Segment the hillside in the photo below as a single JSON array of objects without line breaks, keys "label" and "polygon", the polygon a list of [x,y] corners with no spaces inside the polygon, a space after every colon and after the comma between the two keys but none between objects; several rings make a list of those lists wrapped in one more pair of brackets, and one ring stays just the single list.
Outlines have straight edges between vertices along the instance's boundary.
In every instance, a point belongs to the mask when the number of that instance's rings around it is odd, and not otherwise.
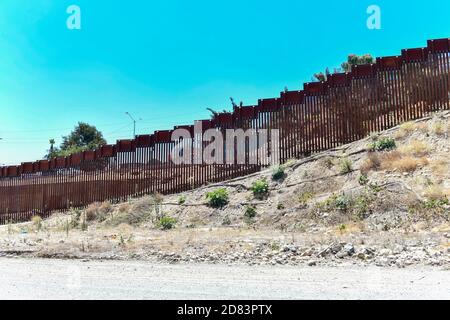
[{"label": "hillside", "polygon": [[[370,264],[403,267],[421,264],[449,267],[450,263],[450,143],[450,112],[444,112],[396,127],[356,142],[303,159],[289,161],[276,171],[279,177],[274,177],[274,168],[219,184],[210,185],[181,194],[165,196],[150,196],[119,204],[101,203],[93,204],[83,211],[75,209],[68,213],[58,213],[43,222],[36,216],[31,223],[0,226],[0,256],[27,256],[96,259],[142,259],[177,263],[196,262],[225,263],[331,265],[342,264]],[[223,187],[226,191],[229,200],[223,207],[213,208],[207,200],[207,194]],[[259,190],[265,190],[267,180],[268,191],[255,195],[251,186],[259,183]]]}]

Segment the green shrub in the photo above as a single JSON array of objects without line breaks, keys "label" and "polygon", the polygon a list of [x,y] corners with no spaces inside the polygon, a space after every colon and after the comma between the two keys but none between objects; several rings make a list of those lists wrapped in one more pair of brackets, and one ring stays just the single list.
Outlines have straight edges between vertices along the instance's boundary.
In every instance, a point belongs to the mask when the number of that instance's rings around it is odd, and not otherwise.
[{"label": "green shrub", "polygon": [[255,197],[260,199],[266,196],[269,192],[269,186],[266,180],[264,179],[260,179],[262,180],[258,180],[253,183],[251,189]]},{"label": "green shrub", "polygon": [[364,219],[369,211],[370,211],[369,207],[373,200],[374,199],[370,196],[366,194],[362,194],[355,199],[353,204],[354,208],[354,212],[356,216],[360,219]]},{"label": "green shrub", "polygon": [[359,184],[362,185],[367,185],[367,184],[369,181],[368,177],[366,176],[368,175],[362,174],[361,174],[358,179]]},{"label": "green shrub", "polygon": [[270,244],[271,250],[275,251],[279,251],[281,249],[281,245],[277,242],[275,241]]},{"label": "green shrub", "polygon": [[276,166],[273,170],[272,175],[272,179],[276,181],[283,179],[285,175],[285,170],[283,166]]},{"label": "green shrub", "polygon": [[228,200],[229,196],[227,190],[223,188],[220,188],[213,191],[207,193],[206,197],[210,206],[216,208],[220,208],[224,206],[228,203]]},{"label": "green shrub", "polygon": [[175,225],[177,221],[176,219],[168,216],[164,216],[160,218],[158,224],[163,230],[167,230],[172,229]]},{"label": "green shrub", "polygon": [[283,203],[279,202],[277,205],[277,209],[280,210],[286,209],[285,208],[285,207]]},{"label": "green shrub", "polygon": [[80,209],[71,209],[71,213],[70,226],[72,228],[77,228],[79,225],[80,220],[82,212]]},{"label": "green shrub", "polygon": [[345,157],[341,159],[340,164],[340,170],[341,174],[346,174],[350,173],[353,169],[352,168],[352,164],[351,160],[347,157]]},{"label": "green shrub", "polygon": [[244,216],[249,219],[251,219],[255,217],[257,212],[256,213],[256,208],[253,206],[247,206],[245,211]]},{"label": "green shrub", "polygon": [[374,151],[387,151],[392,150],[396,148],[396,144],[394,139],[388,137],[384,137],[370,144],[369,148]]},{"label": "green shrub", "polygon": [[346,211],[350,206],[351,202],[351,200],[348,196],[344,195],[340,195],[334,199],[334,206],[338,209]]},{"label": "green shrub", "polygon": [[438,199],[434,199],[428,200],[423,204],[424,206],[424,208],[429,209],[440,208],[444,206],[449,204],[449,200],[445,197]]},{"label": "green shrub", "polygon": [[382,187],[375,183],[370,183],[369,186],[370,190],[375,193],[378,193],[382,191]]},{"label": "green shrub", "polygon": [[180,196],[179,196],[178,200],[178,204],[181,205],[185,203],[186,201],[186,196],[182,195]]},{"label": "green shrub", "polygon": [[226,216],[223,218],[222,225],[231,225],[231,220],[229,216]]},{"label": "green shrub", "polygon": [[314,194],[310,191],[306,191],[299,195],[298,200],[299,203],[303,205],[307,205],[310,200],[314,197]]}]

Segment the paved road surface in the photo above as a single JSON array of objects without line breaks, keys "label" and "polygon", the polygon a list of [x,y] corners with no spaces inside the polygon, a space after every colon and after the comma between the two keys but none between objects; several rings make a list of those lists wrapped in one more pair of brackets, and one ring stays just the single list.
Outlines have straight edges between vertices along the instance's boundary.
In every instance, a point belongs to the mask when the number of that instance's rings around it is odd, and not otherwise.
[{"label": "paved road surface", "polygon": [[282,266],[272,267],[209,265],[162,265],[143,262],[92,261],[86,262],[81,261],[12,259],[0,258],[0,299],[405,299],[450,299],[450,271],[426,268],[399,269],[395,268],[384,269],[373,267],[369,268],[345,267],[334,268],[318,267],[290,267]]}]

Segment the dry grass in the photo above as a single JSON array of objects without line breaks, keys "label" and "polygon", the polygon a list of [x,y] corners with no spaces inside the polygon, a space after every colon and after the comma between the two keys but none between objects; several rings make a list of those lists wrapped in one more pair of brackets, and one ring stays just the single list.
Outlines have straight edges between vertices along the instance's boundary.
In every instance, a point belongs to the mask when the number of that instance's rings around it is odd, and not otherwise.
[{"label": "dry grass", "polygon": [[32,217],[31,221],[33,226],[35,230],[36,231],[40,231],[42,229],[43,221],[41,217],[37,215],[33,217]]},{"label": "dry grass", "polygon": [[411,121],[401,124],[398,131],[394,133],[394,138],[399,139],[405,138],[405,137],[410,135],[415,131],[419,131],[423,133],[428,133],[429,129],[428,124],[423,122],[418,122],[416,123]]},{"label": "dry grass", "polygon": [[381,160],[378,152],[369,152],[368,154],[368,158],[364,161],[360,168],[360,170],[362,174],[366,174],[372,170],[376,170],[380,169],[381,165]]},{"label": "dry grass", "polygon": [[113,207],[109,201],[104,201],[103,203],[97,202],[94,203],[90,205],[86,208],[84,212],[87,223],[88,222],[96,220],[103,221],[107,218],[107,216],[113,209]]},{"label": "dry grass", "polygon": [[402,172],[412,172],[416,170],[419,166],[422,166],[428,164],[428,160],[426,158],[422,158],[418,159],[410,156],[406,156],[387,164],[387,167],[389,167],[389,169],[395,169]]},{"label": "dry grass", "polygon": [[416,170],[420,166],[427,165],[428,161],[425,157],[417,158],[407,155],[403,154],[398,151],[392,151],[394,152],[385,153],[383,156],[381,168],[385,170],[397,170],[401,172],[412,172]]},{"label": "dry grass", "polygon": [[368,158],[362,165],[360,169],[363,174],[367,174],[370,170],[397,170],[401,172],[411,172],[415,171],[418,167],[428,165],[428,159],[424,157],[417,158],[403,153],[399,151],[392,151],[390,152],[371,152],[368,154]]},{"label": "dry grass", "polygon": [[432,130],[433,134],[440,136],[441,136],[445,135],[448,131],[446,124],[441,121],[437,121],[439,122],[435,122],[432,126]]},{"label": "dry grass", "polygon": [[110,218],[106,220],[106,224],[116,226],[122,224],[127,224],[133,226],[139,225],[145,222],[149,222],[154,223],[158,220],[163,216],[161,205],[163,198],[161,195],[157,194],[157,195],[148,196],[135,201],[121,204],[118,208],[118,212],[111,214]]},{"label": "dry grass", "polygon": [[408,122],[401,124],[399,129],[394,135],[394,136],[396,139],[400,139],[405,137],[411,134],[415,129],[415,123],[411,122]]},{"label": "dry grass", "polygon": [[429,146],[422,141],[418,140],[413,140],[412,142],[407,145],[403,146],[399,148],[399,151],[406,154],[411,155],[418,157],[421,157],[426,155],[429,154],[430,150]]},{"label": "dry grass", "polygon": [[331,234],[335,235],[336,236],[342,236],[346,235],[357,234],[363,232],[365,229],[364,224],[360,222],[351,222],[344,224],[340,224],[332,227]]},{"label": "dry grass", "polygon": [[128,203],[123,203],[119,205],[118,210],[121,213],[125,213],[130,211],[131,205]]},{"label": "dry grass", "polygon": [[435,176],[440,177],[449,173],[449,164],[447,160],[443,158],[433,160],[430,164],[430,167],[432,171]]},{"label": "dry grass", "polygon": [[106,214],[112,211],[113,209],[113,207],[109,201],[105,201],[100,205],[99,210],[99,212],[102,213]]},{"label": "dry grass", "polygon": [[446,197],[446,196],[441,186],[436,184],[433,184],[428,187],[425,192],[425,197],[430,200],[440,200]]},{"label": "dry grass", "polygon": [[417,130],[425,134],[429,132],[429,128],[428,123],[424,122],[419,122],[418,124],[417,122],[415,126]]},{"label": "dry grass", "polygon": [[98,202],[97,202],[90,205],[84,210],[86,221],[93,221],[97,219],[98,211],[102,204]]}]

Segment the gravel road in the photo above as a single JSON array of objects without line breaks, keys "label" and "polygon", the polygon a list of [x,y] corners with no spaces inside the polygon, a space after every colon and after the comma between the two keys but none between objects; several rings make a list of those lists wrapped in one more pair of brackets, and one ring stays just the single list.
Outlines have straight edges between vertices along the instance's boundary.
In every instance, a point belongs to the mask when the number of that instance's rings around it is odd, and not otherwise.
[{"label": "gravel road", "polygon": [[299,267],[277,266],[272,267],[211,265],[166,265],[132,261],[92,261],[21,259],[0,258],[0,299],[450,299],[450,271],[433,268],[410,268],[406,269],[369,267],[364,268],[350,266],[344,267]]}]

